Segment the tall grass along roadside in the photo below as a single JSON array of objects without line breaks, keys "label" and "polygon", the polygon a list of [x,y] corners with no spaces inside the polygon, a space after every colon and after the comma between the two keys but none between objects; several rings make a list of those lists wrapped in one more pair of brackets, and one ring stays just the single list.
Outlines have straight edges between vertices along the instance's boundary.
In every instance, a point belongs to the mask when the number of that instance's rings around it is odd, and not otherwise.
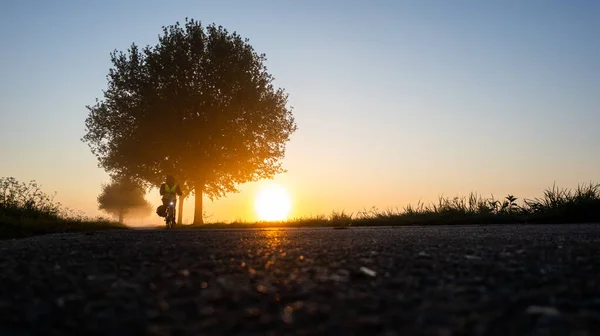
[{"label": "tall grass along roadside", "polygon": [[[210,223],[198,226],[184,225],[186,227],[221,228],[302,227],[394,226],[411,225],[493,224],[580,223],[600,223],[600,184],[589,182],[573,190],[559,188],[555,185],[545,190],[540,197],[532,199],[520,199],[511,194],[498,200],[494,196],[484,197],[476,193],[461,197],[439,197],[436,201],[429,204],[419,202],[415,205],[410,204],[401,209],[378,210],[374,208],[353,213],[333,212],[328,216],[323,215],[299,218],[277,222],[253,222],[235,221],[231,223]],[[46,233],[87,231],[126,228],[117,222],[100,217],[96,218],[89,218],[66,208],[54,201],[54,197],[43,193],[36,182],[22,183],[13,178],[0,178],[0,238],[14,238]]]},{"label": "tall grass along roadside", "polygon": [[237,221],[230,223],[214,223],[202,225],[197,227],[209,228],[274,227],[278,226],[287,227],[313,227],[328,226],[333,227],[366,226],[435,225],[470,224],[515,224],[600,223],[600,184],[591,183],[580,185],[574,190],[557,188],[556,184],[544,191],[542,197],[531,199],[520,199],[511,194],[498,200],[494,196],[484,197],[476,193],[471,193],[467,196],[450,198],[446,197],[439,197],[437,201],[429,204],[419,202],[415,205],[410,204],[402,209],[395,209],[379,210],[375,208],[354,213],[334,212],[328,216],[321,216],[294,219],[280,222],[249,222]]},{"label": "tall grass along roadside", "polygon": [[35,180],[28,183],[19,182],[15,178],[0,178],[0,239],[25,237],[33,235],[60,232],[77,232],[110,229],[125,228],[124,226],[104,218],[89,218],[64,207],[59,203],[54,201],[54,196],[50,196],[43,192]]}]

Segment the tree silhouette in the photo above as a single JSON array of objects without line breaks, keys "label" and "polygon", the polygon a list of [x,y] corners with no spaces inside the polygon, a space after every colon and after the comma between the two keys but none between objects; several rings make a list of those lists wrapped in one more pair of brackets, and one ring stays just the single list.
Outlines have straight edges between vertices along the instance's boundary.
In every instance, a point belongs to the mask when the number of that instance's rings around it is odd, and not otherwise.
[{"label": "tree silhouette", "polygon": [[125,216],[133,212],[137,215],[149,215],[152,210],[152,206],[144,199],[144,190],[134,182],[124,179],[114,180],[111,183],[103,185],[101,193],[98,197],[99,209],[104,211],[118,218],[120,223],[123,223]]},{"label": "tree silhouette", "polygon": [[178,23],[164,28],[157,45],[140,50],[134,42],[126,53],[114,51],[110,54],[113,66],[108,73],[108,88],[104,92],[104,100],[87,107],[89,112],[86,122],[86,134],[81,141],[87,142],[102,167],[113,176],[127,176],[154,188],[163,181],[166,174],[171,174],[195,196],[194,223],[202,223],[202,199],[204,194],[211,200],[239,190],[236,185],[271,177],[284,171],[280,161],[285,155],[285,145],[296,128],[291,108],[287,107],[288,96],[282,88],[275,89],[272,83],[274,78],[267,72],[265,55],[256,53],[248,41],[220,26],[210,25],[204,28],[200,22],[186,19],[184,27]]},{"label": "tree silhouette", "polygon": [[177,224],[180,225],[182,224],[183,210],[184,203],[185,199],[189,196],[190,192],[189,187],[185,184],[181,185],[180,183],[180,187],[182,191],[182,195],[179,198],[179,200],[177,204],[178,208],[176,212],[177,218]]}]

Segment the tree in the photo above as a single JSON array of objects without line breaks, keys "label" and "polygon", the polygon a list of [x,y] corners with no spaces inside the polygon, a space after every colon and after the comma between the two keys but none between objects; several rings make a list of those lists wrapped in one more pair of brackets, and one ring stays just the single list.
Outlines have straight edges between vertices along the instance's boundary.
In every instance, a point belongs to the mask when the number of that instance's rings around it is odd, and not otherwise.
[{"label": "tree", "polygon": [[179,197],[179,202],[177,203],[178,207],[177,214],[177,224],[180,225],[182,224],[183,210],[184,201],[188,196],[190,192],[188,187],[185,185],[181,185],[183,186],[180,186],[182,190],[182,196]]},{"label": "tree", "polygon": [[282,88],[275,89],[272,83],[274,79],[267,71],[265,54],[257,54],[247,39],[243,39],[236,33],[230,33],[221,26],[210,25],[204,28],[199,21],[186,19],[183,27],[179,23],[163,28],[163,33],[155,47],[146,46],[142,51],[134,42],[126,53],[113,51],[111,55],[112,67],[108,75],[108,87],[104,92],[104,100],[87,107],[86,133],[82,140],[87,143],[99,161],[99,165],[113,176],[129,176],[151,187],[159,185],[167,174],[171,174],[195,196],[194,224],[202,223],[202,201],[204,194],[212,200],[238,190],[236,185],[268,178],[285,171],[281,164],[289,138],[296,129],[291,107],[287,108],[288,96]]},{"label": "tree", "polygon": [[112,180],[110,184],[103,184],[101,193],[98,197],[99,209],[104,211],[118,218],[120,223],[123,223],[125,216],[133,212],[139,215],[148,215],[152,212],[152,207],[148,201],[144,197],[144,190],[136,183],[126,179]]}]

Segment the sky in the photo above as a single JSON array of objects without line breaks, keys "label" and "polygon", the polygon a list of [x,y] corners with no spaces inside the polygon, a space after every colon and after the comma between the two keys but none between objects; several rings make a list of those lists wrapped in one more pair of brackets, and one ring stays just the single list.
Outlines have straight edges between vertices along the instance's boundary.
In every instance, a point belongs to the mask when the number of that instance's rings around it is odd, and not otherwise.
[{"label": "sky", "polygon": [[[510,193],[520,198],[535,198],[554,183],[568,189],[600,178],[600,1],[439,1],[359,1],[341,0],[265,1],[138,1],[51,1],[4,0],[0,17],[0,177],[34,180],[64,205],[91,216],[102,215],[96,201],[102,183],[110,181],[85,143],[79,141],[85,133],[86,105],[92,105],[106,87],[111,50],[126,50],[133,42],[142,46],[156,44],[162,27],[191,17],[205,24],[216,23],[247,38],[259,53],[266,53],[268,70],[275,78],[275,86],[286,89],[298,128],[288,144],[283,166],[289,171],[273,180],[286,188],[292,196],[292,218],[343,211],[351,213],[375,207],[381,210],[437,200],[438,196],[461,196],[472,192],[503,197]],[[259,187],[268,181],[240,185],[241,192],[204,204],[210,221],[256,220],[252,202]],[[131,226],[161,223],[155,214],[148,218],[131,220]],[[193,198],[187,201],[183,221],[192,222]],[[146,198],[158,206],[159,194],[155,189]]]}]

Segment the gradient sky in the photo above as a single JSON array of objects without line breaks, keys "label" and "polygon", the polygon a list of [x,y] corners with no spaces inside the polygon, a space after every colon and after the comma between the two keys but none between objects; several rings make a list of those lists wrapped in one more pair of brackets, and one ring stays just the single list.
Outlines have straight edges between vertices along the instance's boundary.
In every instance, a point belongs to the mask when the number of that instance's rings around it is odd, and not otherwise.
[{"label": "gradient sky", "polygon": [[[85,106],[103,97],[112,49],[125,50],[133,42],[139,45],[155,44],[162,27],[190,17],[207,24],[213,22],[247,37],[259,53],[266,53],[268,69],[288,92],[299,129],[290,141],[284,165],[290,172],[275,179],[291,192],[294,204],[293,216],[328,214],[333,210],[351,212],[375,206],[381,209],[437,199],[438,195],[455,196],[475,191],[485,195],[535,197],[552,184],[569,188],[591,181],[600,183],[600,2],[596,1],[276,1],[73,1],[4,1],[0,13],[0,177],[12,176],[22,181],[36,180],[47,193],[57,192],[57,201],[92,216],[98,215],[96,198],[107,177],[81,138],[84,134]],[[254,219],[252,201],[259,183],[243,185],[241,193],[204,205],[212,220]],[[193,206],[190,198],[183,219],[191,222]],[[161,222],[156,215],[133,224]],[[159,197],[155,190],[147,199],[158,205]]]}]

